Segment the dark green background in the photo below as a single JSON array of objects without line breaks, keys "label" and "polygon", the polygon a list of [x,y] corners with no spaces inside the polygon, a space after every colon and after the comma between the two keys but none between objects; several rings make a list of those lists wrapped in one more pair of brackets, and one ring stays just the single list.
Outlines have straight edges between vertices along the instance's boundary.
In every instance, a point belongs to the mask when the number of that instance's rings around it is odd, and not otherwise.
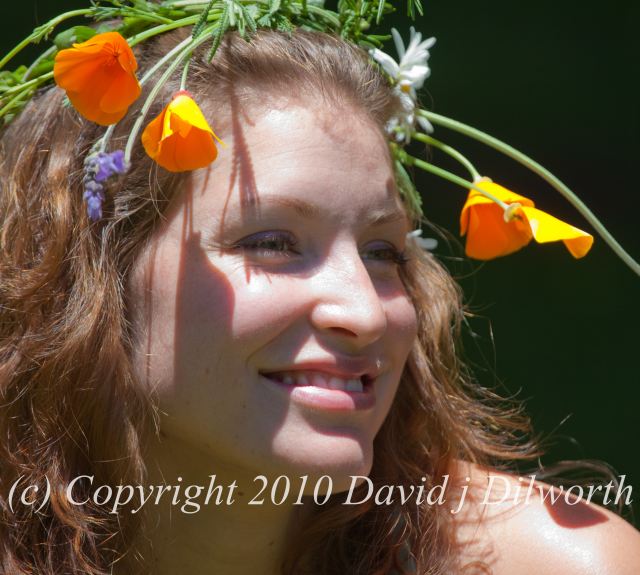
[{"label": "dark green background", "polygon": [[[415,22],[418,29],[437,38],[430,63],[433,71],[422,100],[436,112],[459,119],[501,138],[538,160],[573,188],[636,259],[640,259],[638,215],[640,132],[637,31],[640,20],[640,4],[634,0],[599,2],[544,0],[517,2],[510,0],[474,1],[426,0],[424,17]],[[504,386],[508,393],[519,392],[539,432],[553,433],[554,446],[545,462],[568,458],[604,459],[640,491],[640,462],[638,458],[639,372],[639,311],[640,281],[599,238],[588,257],[575,261],[561,245],[531,246],[514,255],[481,265],[468,266],[455,260],[461,250],[438,249],[464,286],[468,303],[479,316],[471,322],[477,337],[467,336],[467,351],[483,384]],[[470,156],[483,174],[536,201],[537,206],[590,232],[590,227],[572,207],[542,181],[495,152],[439,128],[436,135]],[[3,52],[15,44],[35,26],[64,9],[86,6],[84,1],[28,0],[18,3],[3,2],[0,12]],[[466,192],[430,176],[418,176],[428,215],[434,222],[457,233],[459,211]],[[640,512],[640,496],[634,493],[634,507]],[[467,175],[445,159],[441,164]],[[406,18],[393,21],[406,29]]]}]

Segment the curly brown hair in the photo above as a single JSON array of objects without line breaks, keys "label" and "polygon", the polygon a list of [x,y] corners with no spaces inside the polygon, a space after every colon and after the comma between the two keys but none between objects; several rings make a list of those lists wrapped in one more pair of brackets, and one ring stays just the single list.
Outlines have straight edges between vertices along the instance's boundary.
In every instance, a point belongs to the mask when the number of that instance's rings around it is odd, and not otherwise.
[{"label": "curly brown hair", "polygon": [[[101,133],[101,128],[78,118],[56,87],[40,93],[2,135],[0,177],[0,501],[0,573],[51,575],[58,573],[107,575],[116,561],[130,561],[127,573],[144,572],[128,544],[141,525],[139,515],[114,516],[96,504],[71,505],[65,496],[66,485],[78,475],[93,475],[98,485],[145,484],[142,445],[158,425],[152,397],[137,383],[131,359],[132,345],[125,286],[133,264],[158,227],[172,199],[182,191],[190,174],[171,174],[153,166],[139,146],[135,148],[131,170],[105,202],[103,220],[90,224],[82,198],[83,159]],[[474,384],[460,360],[459,334],[464,312],[459,288],[437,259],[411,241],[402,279],[418,315],[419,333],[406,364],[394,404],[374,442],[373,485],[417,485],[426,476],[425,489],[441,484],[455,459],[484,464],[531,457],[534,444],[523,439],[530,427],[516,406],[506,405],[491,391]],[[190,87],[206,113],[216,107],[216,117],[223,121],[225,96],[229,90],[257,106],[261,92],[337,99],[365,112],[382,129],[398,104],[390,86],[363,50],[324,33],[259,31],[250,44],[230,32],[212,63],[198,52],[191,65]],[[315,510],[314,520],[290,543],[282,573],[364,574],[379,575],[390,572],[453,573],[457,559],[451,515],[439,505],[341,506],[341,494],[335,494],[329,503]],[[50,502],[37,513],[27,505],[10,509],[7,491],[20,478],[24,485],[51,486]],[[176,31],[136,48],[141,70],[147,69],[182,38]],[[114,143],[124,139],[140,108],[134,105],[115,133]],[[168,82],[150,113],[158,113],[163,102],[177,89],[178,77]],[[413,214],[414,225],[423,223]]]}]

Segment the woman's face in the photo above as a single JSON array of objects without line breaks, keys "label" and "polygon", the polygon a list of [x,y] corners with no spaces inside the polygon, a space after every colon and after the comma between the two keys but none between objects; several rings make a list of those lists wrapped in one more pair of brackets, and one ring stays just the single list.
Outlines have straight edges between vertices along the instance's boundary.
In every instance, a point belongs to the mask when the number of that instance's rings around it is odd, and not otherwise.
[{"label": "woman's face", "polygon": [[401,281],[396,254],[404,249],[408,225],[397,193],[385,139],[370,121],[351,111],[289,106],[257,114],[245,110],[234,116],[217,159],[208,170],[197,171],[158,234],[136,264],[129,287],[138,342],[134,360],[142,380],[156,391],[163,413],[161,424],[164,439],[202,452],[202,467],[212,474],[223,468],[246,476],[309,475],[310,480],[326,474],[334,478],[334,491],[348,488],[350,475],[367,475],[371,468],[374,438],[391,407],[409,351],[416,336],[416,313]]}]

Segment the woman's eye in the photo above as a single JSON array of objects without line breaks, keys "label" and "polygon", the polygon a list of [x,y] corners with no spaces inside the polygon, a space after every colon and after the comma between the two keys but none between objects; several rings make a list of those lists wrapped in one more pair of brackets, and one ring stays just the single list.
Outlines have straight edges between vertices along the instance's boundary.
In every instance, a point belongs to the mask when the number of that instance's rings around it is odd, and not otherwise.
[{"label": "woman's eye", "polygon": [[387,245],[366,250],[367,258],[376,261],[390,262],[402,266],[408,261],[404,251],[399,250],[393,246]]},{"label": "woman's eye", "polygon": [[289,257],[294,252],[293,248],[297,242],[290,234],[282,232],[263,232],[265,233],[256,234],[240,241],[234,247],[255,253],[255,255],[267,257],[274,256],[282,256]]},{"label": "woman's eye", "polygon": [[[294,249],[297,244],[297,240],[290,233],[273,231],[255,234],[239,241],[233,248],[249,252],[255,257],[290,257],[299,253]],[[362,255],[363,259],[376,262],[391,263],[398,265],[404,265],[408,260],[404,253],[392,246],[387,244],[365,250]]]}]

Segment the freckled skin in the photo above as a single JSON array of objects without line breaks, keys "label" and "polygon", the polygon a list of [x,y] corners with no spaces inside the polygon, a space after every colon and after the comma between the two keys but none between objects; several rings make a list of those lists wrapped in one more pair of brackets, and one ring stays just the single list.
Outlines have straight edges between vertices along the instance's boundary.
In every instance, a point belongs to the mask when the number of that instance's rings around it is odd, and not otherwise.
[{"label": "freckled skin", "polygon": [[[362,220],[373,208],[401,209],[385,138],[371,122],[354,114],[342,115],[338,124],[331,110],[290,107],[246,119],[246,111],[233,121],[229,133],[220,135],[227,145],[210,169],[196,172],[189,187],[136,267],[130,287],[137,305],[133,320],[142,342],[136,354],[137,369],[146,384],[156,389],[163,415],[161,426],[164,436],[201,449],[207,464],[225,463],[237,475],[332,475],[335,491],[348,488],[351,475],[367,475],[373,460],[373,440],[391,406],[408,353],[416,335],[416,315],[393,262],[372,260],[367,251],[391,244],[403,250],[409,222],[401,220],[374,229],[362,226]],[[333,413],[303,409],[258,376],[259,370],[292,365],[300,361],[338,355],[382,360],[384,369],[376,385],[376,406],[367,412]],[[285,230],[295,236],[297,252],[293,259],[278,254],[266,256],[218,249],[220,244],[236,243],[249,235],[272,230]],[[262,220],[261,202],[273,193],[316,203],[324,210],[318,219],[307,220],[289,209],[271,206]],[[234,213],[241,219],[231,225]]]}]

